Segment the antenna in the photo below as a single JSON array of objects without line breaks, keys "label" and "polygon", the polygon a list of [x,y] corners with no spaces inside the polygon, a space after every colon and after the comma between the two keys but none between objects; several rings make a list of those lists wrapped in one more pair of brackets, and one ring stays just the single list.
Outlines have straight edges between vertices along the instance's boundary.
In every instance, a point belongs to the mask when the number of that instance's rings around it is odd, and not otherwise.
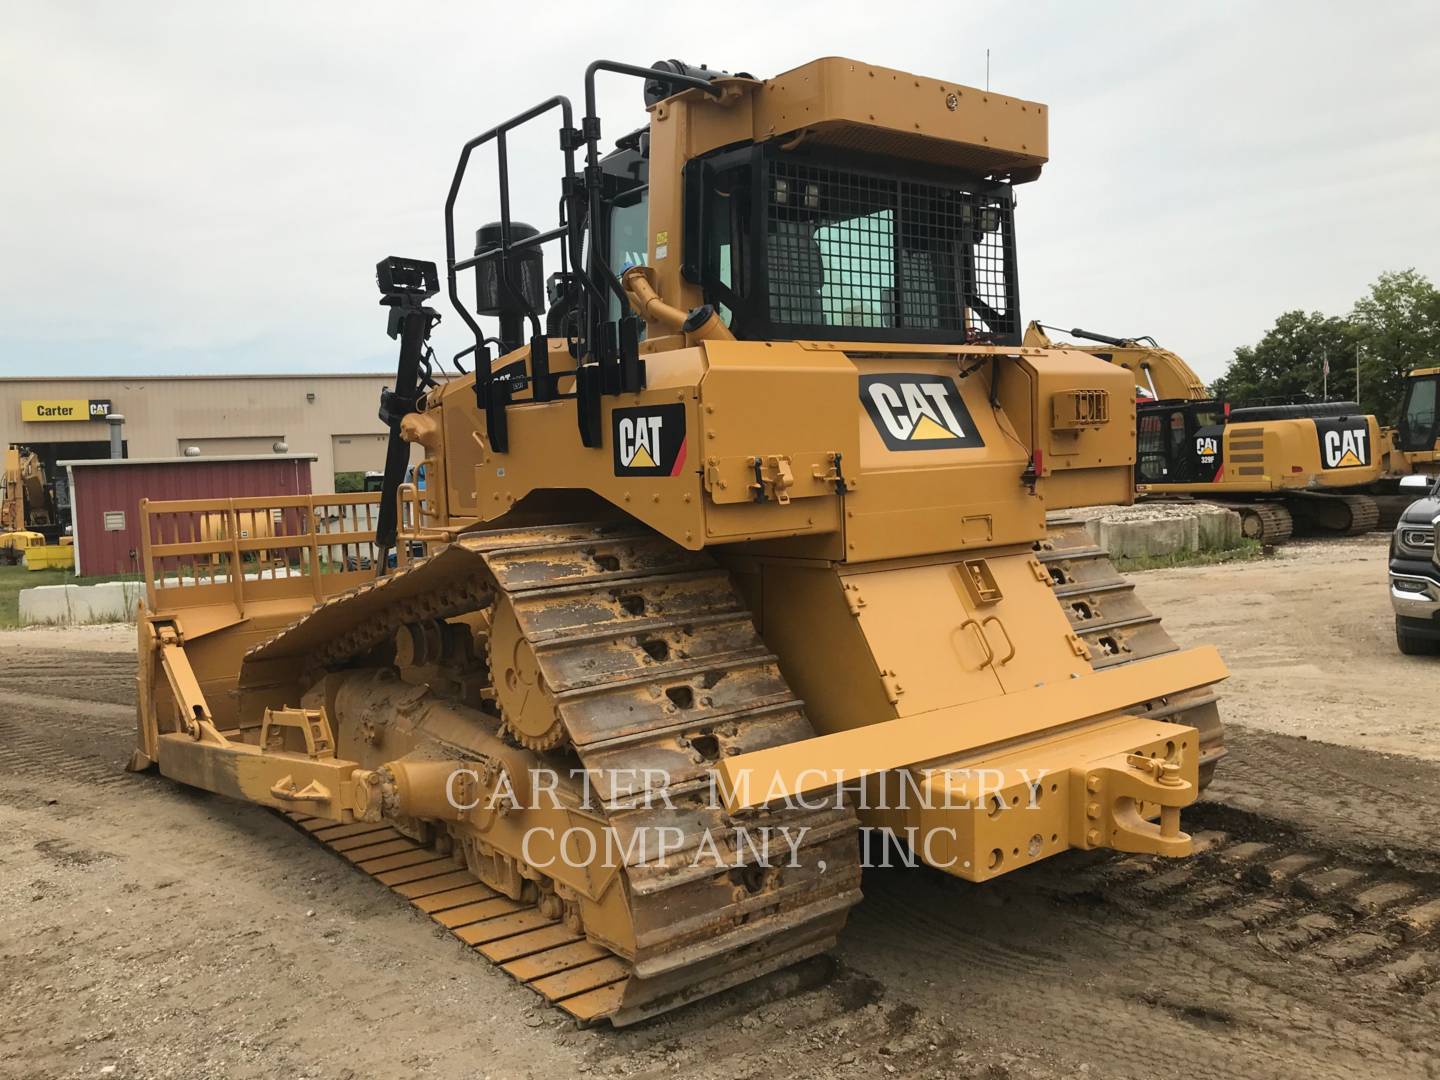
[{"label": "antenna", "polygon": [[986,53],[986,91],[989,92],[990,88],[990,54],[991,50],[987,46]]}]

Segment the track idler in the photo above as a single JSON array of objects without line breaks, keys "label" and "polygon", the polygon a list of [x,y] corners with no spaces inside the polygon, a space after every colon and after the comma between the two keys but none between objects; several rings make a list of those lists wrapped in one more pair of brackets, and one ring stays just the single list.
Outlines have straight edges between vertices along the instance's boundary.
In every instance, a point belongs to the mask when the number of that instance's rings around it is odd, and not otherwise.
[{"label": "track idler", "polygon": [[1246,538],[1267,545],[1279,544],[1290,538],[1294,530],[1294,520],[1289,510],[1277,503],[1256,503],[1236,506],[1241,518],[1242,535]]}]

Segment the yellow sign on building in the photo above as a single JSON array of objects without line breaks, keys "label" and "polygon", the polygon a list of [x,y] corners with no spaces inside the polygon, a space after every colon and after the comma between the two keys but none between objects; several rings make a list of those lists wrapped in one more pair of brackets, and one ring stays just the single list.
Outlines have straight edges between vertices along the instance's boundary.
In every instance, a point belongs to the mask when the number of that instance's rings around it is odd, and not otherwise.
[{"label": "yellow sign on building", "polygon": [[21,420],[27,422],[74,421],[100,420],[108,417],[112,403],[107,399],[71,399],[67,400],[22,400],[21,405]]}]

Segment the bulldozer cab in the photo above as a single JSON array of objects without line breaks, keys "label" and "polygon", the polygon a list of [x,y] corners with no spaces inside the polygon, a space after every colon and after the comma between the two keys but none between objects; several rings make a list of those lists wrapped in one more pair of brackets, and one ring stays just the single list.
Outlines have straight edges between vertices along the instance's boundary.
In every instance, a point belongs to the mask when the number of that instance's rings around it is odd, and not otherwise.
[{"label": "bulldozer cab", "polygon": [[1209,483],[1213,481],[1220,466],[1225,417],[1225,407],[1219,402],[1166,401],[1137,404],[1137,448],[1136,481],[1143,484],[1182,483]]},{"label": "bulldozer cab", "polygon": [[825,339],[1018,344],[1019,332],[1013,225],[1014,198],[1010,184],[966,178],[952,170],[823,147],[782,150],[771,142],[718,152],[686,163],[683,182],[692,221],[682,240],[682,273],[700,286],[704,299],[727,313],[730,330],[741,339]]},{"label": "bulldozer cab", "polygon": [[[726,148],[686,161],[680,179],[686,225],[674,244],[660,243],[665,258],[679,257],[681,273],[737,339],[823,339],[1018,344],[1019,328],[1013,193],[1010,183],[958,176],[956,170],[831,148],[783,147],[766,142]],[[594,234],[608,268],[618,277],[633,267],[649,265],[649,127],[624,136],[600,164],[610,195],[603,201],[603,226]],[[564,326],[569,312],[565,303],[548,318],[551,328]],[[619,320],[627,312],[613,294],[607,303],[610,319]]]}]

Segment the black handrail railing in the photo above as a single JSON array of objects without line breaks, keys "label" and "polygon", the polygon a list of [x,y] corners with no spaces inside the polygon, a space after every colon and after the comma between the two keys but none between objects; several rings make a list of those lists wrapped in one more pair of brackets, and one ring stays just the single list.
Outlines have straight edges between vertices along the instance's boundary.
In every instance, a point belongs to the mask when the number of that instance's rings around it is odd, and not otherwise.
[{"label": "black handrail railing", "polygon": [[[575,173],[574,151],[579,139],[573,128],[573,108],[568,98],[558,95],[546,100],[468,141],[462,149],[445,202],[445,230],[448,297],[475,338],[475,369],[477,393],[483,395],[489,391],[491,367],[485,334],[458,295],[457,273],[475,267],[488,258],[498,257],[501,287],[513,297],[518,295],[525,303],[533,334],[541,336],[538,315],[521,294],[517,293],[509,280],[510,256],[513,251],[560,239],[570,249],[568,262],[578,267],[574,254],[580,240],[573,200],[562,200],[562,220],[556,228],[511,244],[510,233],[508,161],[504,137],[507,132],[556,108],[561,110],[561,143],[567,192]],[[454,209],[471,155],[476,148],[497,139],[499,192],[501,213],[501,241],[499,247],[463,260],[456,260]]]},{"label": "black handrail railing", "polygon": [[[598,393],[635,392],[643,388],[643,368],[638,355],[638,320],[624,314],[629,304],[623,286],[609,262],[608,240],[600,226],[604,219],[604,182],[599,145],[601,122],[597,114],[596,75],[606,72],[657,81],[672,90],[697,89],[716,97],[722,92],[707,79],[674,71],[601,60],[588,65],[585,77],[585,112],[578,130],[574,128],[572,103],[561,94],[550,98],[464,143],[444,205],[448,297],[476,340],[464,353],[474,352],[476,401],[486,410],[491,445],[499,453],[508,450],[505,411],[513,386],[525,384],[521,379],[495,378],[485,333],[459,296],[457,274],[498,257],[498,281],[503,294],[522,306],[531,328],[530,382],[535,400],[551,400],[556,394],[549,372],[548,346],[534,305],[511,280],[511,253],[560,240],[562,266],[581,288],[584,316],[578,323],[570,349],[577,362],[577,406],[581,411],[581,438],[586,446],[600,445],[598,426],[585,418],[598,411]],[[512,241],[506,133],[557,108],[561,111],[560,146],[564,160],[559,224],[553,229]],[[458,260],[455,240],[454,209],[473,151],[494,140],[497,147],[500,241],[498,247]],[[609,293],[618,298],[622,315],[618,326],[608,318]],[[585,147],[584,178],[576,173],[575,150]],[[587,228],[590,242],[587,261],[584,242]]]}]

